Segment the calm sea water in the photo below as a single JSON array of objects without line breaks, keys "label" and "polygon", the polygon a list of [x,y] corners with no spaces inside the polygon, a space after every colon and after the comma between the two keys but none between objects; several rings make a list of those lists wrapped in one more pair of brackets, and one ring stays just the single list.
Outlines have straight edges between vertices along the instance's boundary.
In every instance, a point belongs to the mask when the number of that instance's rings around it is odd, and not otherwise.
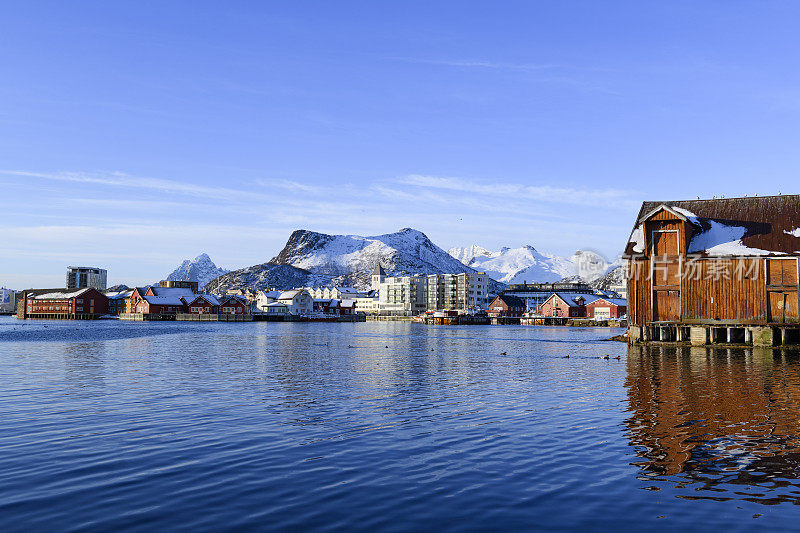
[{"label": "calm sea water", "polygon": [[630,349],[622,343],[602,341],[616,330],[485,326],[437,327],[403,323],[314,324],[290,323],[216,324],[212,323],[26,322],[0,318],[0,531],[220,529],[287,530],[623,530],[795,529],[800,513],[800,360],[796,354],[748,350]]}]

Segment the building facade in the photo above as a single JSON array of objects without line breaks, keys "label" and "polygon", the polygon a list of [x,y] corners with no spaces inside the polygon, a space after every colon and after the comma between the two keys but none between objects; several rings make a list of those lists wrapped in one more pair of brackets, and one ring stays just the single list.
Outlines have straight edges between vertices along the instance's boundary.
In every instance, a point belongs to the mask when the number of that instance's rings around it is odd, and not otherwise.
[{"label": "building facade", "polygon": [[427,277],[423,275],[413,275],[415,276],[384,277],[379,287],[379,314],[403,316],[415,316],[425,311],[427,307]]},{"label": "building facade", "polygon": [[485,308],[488,303],[488,287],[489,277],[483,272],[475,273],[443,274],[435,274],[427,276],[427,310],[458,310],[471,311]]},{"label": "building facade", "polygon": [[719,343],[723,342],[768,345],[800,343],[800,283],[798,279],[798,258],[800,254],[800,195],[777,196],[643,203],[624,254],[628,264],[628,293],[629,337],[631,341],[688,341],[694,344]]},{"label": "building facade", "polygon": [[587,318],[591,318],[597,320],[614,320],[622,318],[627,315],[627,302],[625,299],[611,298],[599,298],[586,304],[586,314]]},{"label": "building facade", "polygon": [[19,318],[85,319],[95,319],[108,314],[108,299],[105,295],[93,287],[81,289],[39,289],[24,291],[21,303],[17,310],[23,313]]},{"label": "building facade", "polygon": [[66,288],[73,289],[93,287],[100,290],[105,290],[107,287],[107,270],[95,267],[87,267],[69,266],[67,270],[66,279]]},{"label": "building facade", "polygon": [[526,312],[526,302],[521,298],[507,294],[500,294],[493,299],[487,307],[487,314],[492,317],[520,317]]}]

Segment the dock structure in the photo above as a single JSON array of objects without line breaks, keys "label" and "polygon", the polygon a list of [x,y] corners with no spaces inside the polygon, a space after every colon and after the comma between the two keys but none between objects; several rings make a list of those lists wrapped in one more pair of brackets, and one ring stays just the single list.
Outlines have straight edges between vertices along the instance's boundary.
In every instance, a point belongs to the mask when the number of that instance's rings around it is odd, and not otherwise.
[{"label": "dock structure", "polygon": [[629,332],[629,343],[663,343],[702,346],[707,345],[800,346],[800,290],[798,260],[800,256],[800,195],[775,196],[662,202],[646,202],[642,205],[624,254],[627,261]]}]

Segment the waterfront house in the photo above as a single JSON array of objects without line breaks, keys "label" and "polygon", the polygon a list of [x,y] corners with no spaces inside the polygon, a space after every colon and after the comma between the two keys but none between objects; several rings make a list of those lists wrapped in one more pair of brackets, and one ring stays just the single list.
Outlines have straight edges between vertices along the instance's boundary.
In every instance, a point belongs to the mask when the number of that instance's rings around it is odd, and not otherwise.
[{"label": "waterfront house", "polygon": [[267,306],[273,303],[277,302],[277,300],[280,296],[282,291],[272,289],[270,290],[260,290],[256,292],[255,305],[256,309],[261,312],[267,312]]},{"label": "waterfront house", "polygon": [[218,312],[220,303],[216,296],[205,294],[198,294],[193,298],[181,298],[184,302],[184,312],[191,314],[213,314]]},{"label": "waterfront house", "polygon": [[339,301],[339,315],[343,316],[348,315],[354,315],[356,308],[356,298],[346,298]]},{"label": "waterfront house", "polygon": [[637,217],[625,251],[628,267],[629,337],[631,341],[690,341],[695,344],[738,342],[768,345],[800,342],[798,264],[800,253],[800,195],[658,202],[644,202]]},{"label": "waterfront house", "polygon": [[309,315],[313,310],[313,300],[309,293],[304,288],[300,288],[287,291],[283,291],[278,297],[277,301],[287,306],[290,315]]},{"label": "waterfront house", "polygon": [[241,315],[248,314],[250,304],[247,299],[241,296],[233,295],[229,295],[219,299],[218,309],[220,314],[224,314]]},{"label": "waterfront house", "polygon": [[314,312],[318,313],[322,313],[328,315],[339,315],[339,300],[334,299],[318,298],[314,298],[312,301],[312,308]]},{"label": "waterfront house", "polygon": [[487,313],[490,317],[521,317],[526,310],[526,302],[522,298],[508,294],[499,294],[488,304]]},{"label": "waterfront house", "polygon": [[109,301],[108,314],[111,315],[118,316],[123,313],[130,312],[130,301],[133,293],[133,289],[125,289],[127,290],[115,291],[106,291],[105,294]]},{"label": "waterfront house", "polygon": [[55,289],[34,289],[23,291],[21,304],[18,308],[18,318],[82,319],[96,319],[108,313],[108,298],[101,292],[94,287],[78,289],[59,288]]},{"label": "waterfront house", "polygon": [[541,305],[539,309],[539,315],[544,317],[553,318],[584,318],[587,316],[586,305],[599,298],[593,294],[585,293],[559,293],[552,293]]},{"label": "waterfront house", "polygon": [[586,314],[587,318],[592,318],[596,320],[609,320],[623,318],[627,313],[627,302],[625,299],[609,297],[601,297],[586,304]]},{"label": "waterfront house", "polygon": [[135,313],[153,315],[172,315],[184,311],[184,302],[179,296],[157,296],[150,294],[146,294],[136,301],[133,311]]}]

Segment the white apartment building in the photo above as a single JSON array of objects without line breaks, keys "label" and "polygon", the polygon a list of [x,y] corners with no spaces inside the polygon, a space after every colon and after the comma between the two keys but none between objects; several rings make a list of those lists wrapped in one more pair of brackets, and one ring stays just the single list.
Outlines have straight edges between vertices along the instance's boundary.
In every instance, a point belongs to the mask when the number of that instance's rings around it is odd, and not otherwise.
[{"label": "white apartment building", "polygon": [[473,311],[479,309],[484,309],[489,302],[488,297],[488,285],[489,277],[483,272],[475,273],[445,274],[427,276],[427,310],[458,310]]},{"label": "white apartment building", "polygon": [[384,277],[379,286],[379,313],[389,315],[414,316],[425,311],[427,304],[427,277],[423,275],[415,275],[413,276],[391,277]]}]

